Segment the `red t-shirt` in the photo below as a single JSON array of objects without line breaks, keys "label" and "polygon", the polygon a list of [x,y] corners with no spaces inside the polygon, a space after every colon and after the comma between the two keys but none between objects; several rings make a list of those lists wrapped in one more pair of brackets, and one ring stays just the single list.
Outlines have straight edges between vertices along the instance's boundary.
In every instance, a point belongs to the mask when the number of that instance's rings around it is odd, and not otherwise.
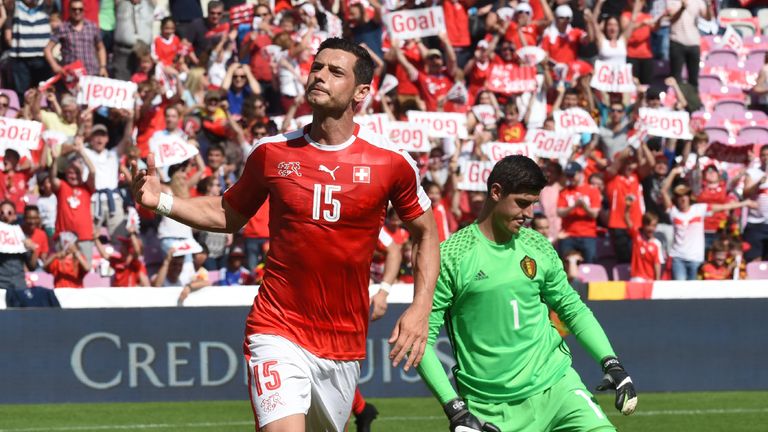
[{"label": "red t-shirt", "polygon": [[[529,24],[522,27],[518,33],[518,24],[512,20],[509,25],[504,37],[506,40],[511,42],[518,48],[525,46],[536,46],[540,33],[539,27],[534,24]],[[525,43],[522,43],[519,33],[522,33]]]},{"label": "red t-shirt", "polygon": [[38,246],[37,252],[41,256],[49,252],[49,246],[47,234],[43,230],[39,228],[35,228],[32,232],[28,237],[32,242]]},{"label": "red t-shirt", "polygon": [[[627,41],[627,57],[632,58],[651,59],[653,55],[651,48],[651,27],[647,25],[642,25],[635,28]],[[634,20],[637,22],[641,22],[652,18],[652,16],[646,13],[638,13]],[[629,20],[631,17],[631,12],[626,11],[621,14],[621,18]]]},{"label": "red t-shirt", "polygon": [[267,35],[263,33],[257,33],[251,32],[243,39],[243,47],[250,43],[250,60],[249,64],[252,72],[255,78],[260,81],[271,81],[273,76],[270,57],[268,52],[263,48],[272,44],[271,38]]},{"label": "red t-shirt", "polygon": [[141,115],[137,121],[136,125],[138,132],[136,140],[136,145],[140,150],[140,154],[141,158],[146,158],[150,152],[149,141],[153,134],[157,131],[165,129],[165,119],[164,112],[169,102],[165,100],[157,106],[150,108]]},{"label": "red t-shirt", "polygon": [[170,40],[166,40],[162,36],[158,36],[154,39],[152,49],[155,56],[159,62],[166,66],[173,66],[175,58],[181,47],[181,41],[179,37],[175,35],[173,35]]},{"label": "red t-shirt", "polygon": [[582,37],[587,33],[583,30],[578,28],[572,28],[569,32],[564,35],[559,35],[555,37],[555,41],[551,43],[549,35],[545,34],[543,38],[542,47],[549,55],[551,59],[559,63],[571,64],[577,60],[579,47],[581,44]]},{"label": "red t-shirt", "polygon": [[27,192],[27,182],[31,175],[28,169],[23,171],[15,171],[12,175],[8,175],[7,173],[0,171],[0,200],[8,200],[14,203],[17,213],[23,213],[26,203],[24,199]]},{"label": "red t-shirt", "polygon": [[443,8],[446,30],[449,39],[454,48],[466,48],[470,46],[471,40],[469,32],[469,22],[467,8],[459,1],[447,0],[443,2]]},{"label": "red t-shirt", "polygon": [[54,276],[54,288],[83,288],[83,280],[87,272],[83,269],[75,258],[69,257],[65,257],[64,259],[56,258],[53,259],[48,268],[48,272]]},{"label": "red t-shirt", "polygon": [[634,195],[635,199],[630,210],[630,219],[633,226],[641,226],[642,220],[642,215],[645,210],[644,207],[642,187],[638,176],[634,172],[628,177],[618,175],[609,179],[606,184],[606,191],[610,204],[610,211],[608,227],[618,229],[626,229],[627,226],[624,220],[624,216],[627,195]]},{"label": "red t-shirt", "polygon": [[629,232],[632,239],[632,255],[630,269],[630,274],[632,278],[641,278],[645,280],[651,281],[656,279],[655,268],[655,263],[664,264],[664,259],[661,242],[655,238],[645,239],[640,233],[639,229],[634,227]]},{"label": "red t-shirt", "polygon": [[436,75],[420,72],[416,84],[418,87],[420,97],[425,101],[427,111],[437,111],[438,104],[437,100],[438,98],[446,95],[454,84],[453,79],[442,73]]},{"label": "red t-shirt", "polygon": [[729,271],[727,263],[720,267],[718,267],[713,263],[708,262],[703,264],[699,271],[698,275],[700,279],[707,280],[728,280],[732,278],[732,271]]},{"label": "red t-shirt", "polygon": [[[597,219],[589,217],[586,210],[579,206],[569,213],[568,216],[562,218],[562,228],[565,233],[572,237],[596,237]],[[576,201],[580,198],[593,210],[599,210],[601,202],[600,190],[588,184],[584,184],[573,188],[565,188],[560,191],[558,199],[558,209],[564,209],[573,206]]]},{"label": "red t-shirt", "polygon": [[223,196],[235,211],[250,218],[268,197],[270,201],[270,252],[267,258],[264,279],[246,323],[246,334],[271,334],[285,337],[320,357],[335,360],[359,360],[365,357],[369,307],[368,283],[371,259],[389,200],[403,221],[412,221],[429,209],[430,201],[420,186],[415,163],[407,154],[392,147],[379,136],[357,125],[348,142],[332,146],[321,146],[308,138],[309,125],[303,129],[259,141],[248,157],[243,175]]},{"label": "red t-shirt", "polygon": [[59,190],[57,194],[57,215],[55,227],[55,231],[57,235],[62,232],[67,231],[75,233],[79,241],[84,241],[93,240],[93,225],[91,209],[91,199],[92,191],[87,187],[83,185],[72,187],[66,181],[61,181]]},{"label": "red t-shirt", "polygon": [[[419,90],[416,83],[412,82],[408,74],[403,66],[398,63],[395,66],[395,76],[398,80],[397,95],[410,95],[414,96],[419,94]],[[407,44],[402,47],[403,54],[414,67],[419,70],[423,70],[423,62],[418,45],[414,43],[409,45]]]},{"label": "red t-shirt", "polygon": [[526,131],[525,125],[521,122],[516,123],[511,125],[507,123],[503,123],[499,126],[498,131],[498,137],[499,141],[509,143],[517,143],[525,141]]},{"label": "red t-shirt", "polygon": [[[715,204],[724,204],[731,201],[727,193],[725,182],[722,182],[713,188],[706,185],[703,186],[701,192],[696,199],[696,203]],[[724,225],[728,217],[728,211],[721,211],[712,214],[705,217],[704,225],[705,233],[716,233],[720,227]]]},{"label": "red t-shirt", "polygon": [[147,275],[147,270],[145,265],[140,259],[133,259],[128,263],[124,257],[110,257],[109,259],[111,267],[114,269],[115,273],[112,280],[112,286],[117,287],[135,287],[139,286],[141,274]]},{"label": "red t-shirt", "polygon": [[475,62],[467,77],[468,87],[468,96],[469,94],[468,102],[470,105],[474,104],[476,96],[484,87],[487,79],[489,75],[492,63],[489,61],[483,64]]}]

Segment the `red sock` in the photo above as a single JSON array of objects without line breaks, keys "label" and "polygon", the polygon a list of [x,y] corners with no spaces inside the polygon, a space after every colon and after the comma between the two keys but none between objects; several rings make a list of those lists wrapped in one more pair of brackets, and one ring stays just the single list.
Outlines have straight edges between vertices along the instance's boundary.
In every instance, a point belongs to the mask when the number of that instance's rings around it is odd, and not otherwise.
[{"label": "red sock", "polygon": [[352,410],[355,415],[359,415],[363,410],[366,404],[365,400],[358,387],[355,392],[352,406]]}]

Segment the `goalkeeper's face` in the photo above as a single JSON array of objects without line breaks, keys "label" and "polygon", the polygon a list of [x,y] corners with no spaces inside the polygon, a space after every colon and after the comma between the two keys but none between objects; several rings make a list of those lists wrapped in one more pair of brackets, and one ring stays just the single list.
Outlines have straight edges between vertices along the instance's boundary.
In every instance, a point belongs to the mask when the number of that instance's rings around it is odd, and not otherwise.
[{"label": "goalkeeper's face", "polygon": [[513,235],[518,233],[521,227],[525,224],[526,220],[533,218],[533,209],[535,204],[539,199],[539,194],[527,193],[513,193],[504,195],[492,189],[492,198],[495,202],[493,213],[493,220],[496,228]]}]

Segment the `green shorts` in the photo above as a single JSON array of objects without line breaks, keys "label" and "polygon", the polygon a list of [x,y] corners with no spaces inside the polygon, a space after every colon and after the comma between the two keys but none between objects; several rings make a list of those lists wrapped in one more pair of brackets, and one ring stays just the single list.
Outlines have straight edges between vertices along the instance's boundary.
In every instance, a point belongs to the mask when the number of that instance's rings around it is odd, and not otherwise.
[{"label": "green shorts", "polygon": [[490,403],[467,400],[469,410],[478,418],[496,425],[504,432],[601,432],[616,431],[594,397],[587,389],[576,372],[570,367],[561,379],[550,388],[525,400],[512,403]]}]

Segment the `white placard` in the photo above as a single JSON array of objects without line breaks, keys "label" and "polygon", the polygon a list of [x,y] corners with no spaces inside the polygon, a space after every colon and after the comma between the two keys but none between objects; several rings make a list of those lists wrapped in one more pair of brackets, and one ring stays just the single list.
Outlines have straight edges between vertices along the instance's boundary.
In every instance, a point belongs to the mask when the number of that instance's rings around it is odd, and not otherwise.
[{"label": "white placard", "polygon": [[547,57],[547,53],[541,48],[537,46],[525,46],[516,50],[516,54],[522,59],[529,65],[535,65],[541,63]]},{"label": "white placard", "polygon": [[458,113],[430,112],[416,111],[407,111],[407,117],[409,122],[421,128],[426,129],[429,137],[440,138],[467,138],[466,114]]},{"label": "white placard", "polygon": [[377,134],[383,135],[386,131],[390,122],[387,114],[380,113],[378,114],[373,114],[367,115],[355,116],[353,120],[355,122]]},{"label": "white placard", "polygon": [[526,135],[526,140],[531,146],[531,153],[537,157],[558,159],[570,157],[575,145],[579,143],[581,138],[579,134],[559,134],[555,132],[541,129],[530,129]]},{"label": "white placard", "polygon": [[531,146],[526,142],[519,143],[489,142],[482,145],[482,150],[485,155],[489,157],[492,162],[497,162],[507,156],[516,155],[520,155],[528,157],[531,157]]},{"label": "white placard", "polygon": [[570,108],[566,110],[559,110],[554,112],[553,115],[555,122],[555,130],[561,134],[586,133],[598,133],[598,128],[594,120],[588,112],[580,108]]},{"label": "white placard", "polygon": [[81,105],[86,105],[90,107],[97,107],[102,106],[121,109],[133,109],[135,101],[134,97],[138,86],[133,82],[93,76],[82,76],[79,81],[78,86],[77,103]]},{"label": "white placard", "polygon": [[409,152],[422,153],[430,151],[430,142],[424,129],[410,123],[406,122],[395,121],[388,124],[388,136],[390,141],[399,148]]},{"label": "white placard", "polygon": [[196,155],[200,152],[196,147],[188,143],[182,136],[175,135],[154,136],[150,141],[150,151],[154,153],[155,157],[155,167],[161,167],[173,165],[186,161]]},{"label": "white placard", "polygon": [[19,225],[12,225],[0,222],[0,253],[7,254],[17,254],[26,252],[26,248],[24,242],[25,237]]},{"label": "white placard", "polygon": [[492,105],[486,104],[479,104],[481,105],[476,105],[471,108],[472,112],[477,119],[486,127],[491,126],[495,126],[498,119],[497,114],[495,109]]},{"label": "white placard", "polygon": [[184,256],[193,254],[198,253],[202,251],[202,246],[193,239],[188,239],[186,240],[180,240],[172,244],[172,246],[175,250],[173,254],[174,257]]},{"label": "white placard", "polygon": [[39,149],[42,130],[42,125],[40,122],[27,120],[8,118],[0,118],[0,143],[4,148],[34,150]]},{"label": "white placard", "polygon": [[459,190],[487,192],[487,180],[492,170],[495,163],[491,161],[466,161],[466,160],[460,163],[460,180],[458,186]]},{"label": "white placard", "polygon": [[52,148],[58,148],[60,145],[70,141],[71,137],[61,132],[57,131],[50,130],[46,130],[42,132],[41,136],[45,144]]},{"label": "white placard", "polygon": [[670,138],[691,139],[692,135],[690,131],[690,114],[685,111],[675,111],[663,109],[640,108],[639,113],[639,117],[642,127],[647,131],[648,135]]},{"label": "white placard", "polygon": [[729,48],[737,52],[743,49],[743,40],[740,34],[730,25],[728,25],[725,32],[722,36],[720,42],[720,46],[724,48]]},{"label": "white placard", "polygon": [[391,12],[384,16],[384,20],[389,34],[394,36],[401,40],[420,38],[437,35],[446,32],[445,20],[442,7],[429,7],[431,8],[407,9]]},{"label": "white placard", "polygon": [[595,63],[594,72],[590,84],[591,87],[604,92],[627,93],[632,93],[636,92],[636,87],[633,80],[632,65],[627,63],[619,63],[605,62],[598,60]]}]

